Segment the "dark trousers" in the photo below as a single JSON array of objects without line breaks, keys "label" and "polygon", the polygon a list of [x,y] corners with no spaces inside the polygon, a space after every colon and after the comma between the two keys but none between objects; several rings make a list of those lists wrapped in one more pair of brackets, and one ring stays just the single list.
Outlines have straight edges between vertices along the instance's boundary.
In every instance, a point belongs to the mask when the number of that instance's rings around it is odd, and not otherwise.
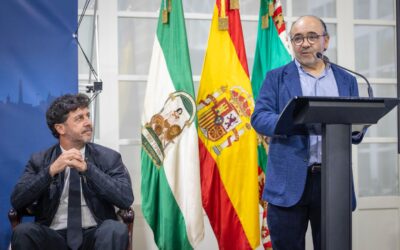
[{"label": "dark trousers", "polygon": [[[49,227],[31,222],[27,223],[23,223],[18,225],[13,232],[11,242],[12,250],[26,249],[35,250],[33,249],[42,250],[66,250],[68,249],[66,241],[66,230],[59,230],[57,231],[49,228]],[[112,220],[105,220],[101,225],[83,230],[83,241],[80,249],[85,250],[91,249],[112,250],[117,249],[126,250],[128,243],[128,230],[126,225],[118,221]]]},{"label": "dark trousers", "polygon": [[304,193],[297,204],[291,207],[282,207],[268,204],[268,213],[267,218],[272,244],[273,250],[305,250],[305,237],[309,221],[310,222],[312,231],[314,250],[321,250],[321,177],[320,173],[314,173],[308,172]]}]

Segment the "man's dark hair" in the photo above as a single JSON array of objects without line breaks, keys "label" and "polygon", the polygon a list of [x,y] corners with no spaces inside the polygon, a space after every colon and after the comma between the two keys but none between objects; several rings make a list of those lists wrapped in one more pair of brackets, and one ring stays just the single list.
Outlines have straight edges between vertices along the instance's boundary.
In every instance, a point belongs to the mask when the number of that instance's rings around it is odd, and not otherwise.
[{"label": "man's dark hair", "polygon": [[79,93],[75,95],[71,94],[67,94],[59,97],[54,100],[51,104],[46,113],[46,118],[47,124],[52,133],[54,137],[59,138],[59,134],[53,125],[63,123],[67,120],[69,112],[77,110],[79,108],[87,108],[90,103],[89,97],[84,94]]}]

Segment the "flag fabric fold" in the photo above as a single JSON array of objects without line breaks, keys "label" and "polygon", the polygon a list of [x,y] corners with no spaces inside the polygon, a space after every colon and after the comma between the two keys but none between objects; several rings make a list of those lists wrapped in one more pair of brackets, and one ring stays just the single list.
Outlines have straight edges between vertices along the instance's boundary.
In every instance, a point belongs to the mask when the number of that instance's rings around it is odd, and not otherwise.
[{"label": "flag fabric fold", "polygon": [[[280,0],[261,0],[260,5],[257,40],[251,81],[253,93],[255,100],[258,96],[265,77],[268,71],[277,68],[286,64],[292,60],[283,14],[282,6]],[[257,149],[258,153],[259,179],[258,177],[259,189],[259,194],[260,204],[263,209],[263,215],[261,233],[261,239],[264,249],[272,249],[267,222],[267,205],[265,201],[262,201],[262,193],[264,185],[267,161],[267,153],[268,147],[267,142],[267,138],[258,135],[258,145]]]},{"label": "flag fabric fold", "polygon": [[197,108],[199,124],[198,129],[199,138],[201,183],[203,205],[218,242],[219,249],[254,249],[260,244],[257,174],[257,147],[256,134],[250,124],[250,117],[254,107],[254,101],[249,77],[238,3],[238,0],[217,0],[215,5],[197,99]]},{"label": "flag fabric fold", "polygon": [[181,0],[167,1],[162,0],[160,13],[150,66],[142,118],[141,184],[142,212],[154,235],[154,239],[159,249],[193,249],[204,237],[203,213],[201,200],[199,159],[196,108],[195,98],[183,11]]}]

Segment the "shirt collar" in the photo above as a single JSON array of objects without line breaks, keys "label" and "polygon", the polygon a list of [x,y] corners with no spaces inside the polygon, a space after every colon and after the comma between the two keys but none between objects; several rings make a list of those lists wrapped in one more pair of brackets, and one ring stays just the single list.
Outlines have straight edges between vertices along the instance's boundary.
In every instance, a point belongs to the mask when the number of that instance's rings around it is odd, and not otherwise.
[{"label": "shirt collar", "polygon": [[[82,156],[86,156],[85,155],[86,146],[85,146],[79,150],[82,155]],[[61,152],[64,153],[66,151],[60,144]]]},{"label": "shirt collar", "polygon": [[[295,60],[295,64],[299,72],[299,74],[307,74],[307,75],[312,77],[315,78],[315,77],[311,75],[307,72],[304,69],[298,60],[295,57],[294,62]],[[325,69],[324,70],[320,76],[317,78],[321,78],[327,75],[329,71],[330,69],[331,71],[331,65],[330,63],[326,63]]]}]

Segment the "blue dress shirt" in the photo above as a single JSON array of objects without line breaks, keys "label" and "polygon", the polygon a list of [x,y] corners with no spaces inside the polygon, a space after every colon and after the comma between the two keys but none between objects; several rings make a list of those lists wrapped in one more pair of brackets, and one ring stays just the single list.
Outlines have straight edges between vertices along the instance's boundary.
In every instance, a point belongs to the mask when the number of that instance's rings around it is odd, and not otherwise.
[{"label": "blue dress shirt", "polygon": [[[338,88],[332,69],[328,63],[320,76],[316,77],[310,74],[305,71],[297,60],[294,61],[296,65],[299,73],[302,92],[304,96],[328,96],[335,97],[339,96]],[[309,165],[316,163],[321,163],[322,159],[322,137],[319,135],[309,135],[309,144],[310,156],[308,161]],[[309,131],[312,133],[317,131]]]}]

